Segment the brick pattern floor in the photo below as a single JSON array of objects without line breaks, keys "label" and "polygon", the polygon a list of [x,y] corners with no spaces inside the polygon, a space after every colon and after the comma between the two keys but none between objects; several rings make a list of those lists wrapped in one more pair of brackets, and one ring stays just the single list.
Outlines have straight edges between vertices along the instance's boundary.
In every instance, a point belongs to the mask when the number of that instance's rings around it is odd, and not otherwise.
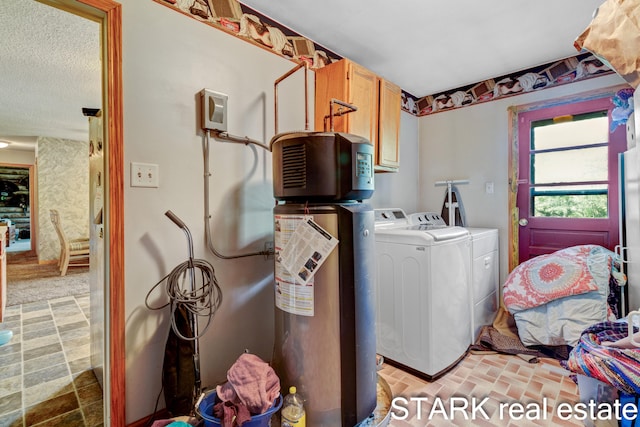
[{"label": "brick pattern floor", "polygon": [[[393,427],[488,426],[522,427],[533,426],[584,426],[583,422],[568,415],[566,420],[559,417],[558,412],[567,407],[575,416],[574,405],[579,402],[578,387],[556,360],[543,358],[536,363],[529,363],[517,356],[498,354],[468,354],[455,368],[431,383],[385,363],[379,373],[389,384],[394,397],[403,397],[391,411],[395,416],[391,416],[389,425]],[[474,400],[476,405],[474,416],[473,408]]]}]

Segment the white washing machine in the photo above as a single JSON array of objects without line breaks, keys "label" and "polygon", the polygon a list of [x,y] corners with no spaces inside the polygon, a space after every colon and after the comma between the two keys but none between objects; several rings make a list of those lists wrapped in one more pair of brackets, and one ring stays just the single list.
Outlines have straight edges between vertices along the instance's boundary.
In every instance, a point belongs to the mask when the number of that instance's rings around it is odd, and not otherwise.
[{"label": "white washing machine", "polygon": [[[470,290],[471,330],[471,344],[476,341],[483,326],[492,324],[498,311],[500,294],[499,289],[499,238],[498,229],[486,228],[465,227],[471,236],[471,281]],[[445,225],[446,224],[439,214],[431,212],[420,212],[409,215],[409,223],[416,225],[421,224],[435,223]]]},{"label": "white washing machine", "polygon": [[375,209],[376,262],[376,349],[389,363],[398,365],[421,376],[431,380],[446,372],[464,357],[471,341],[470,278],[471,243],[469,232],[462,227],[448,227],[435,220],[413,225],[403,209]]}]

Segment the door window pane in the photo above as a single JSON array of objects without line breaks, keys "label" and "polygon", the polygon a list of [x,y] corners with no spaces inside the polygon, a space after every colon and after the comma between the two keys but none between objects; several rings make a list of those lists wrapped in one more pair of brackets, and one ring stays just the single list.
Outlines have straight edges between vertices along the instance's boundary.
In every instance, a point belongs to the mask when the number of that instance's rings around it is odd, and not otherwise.
[{"label": "door window pane", "polygon": [[547,187],[534,187],[532,190],[532,204],[534,216],[541,217],[582,218],[608,218],[608,184],[592,184],[590,185],[557,186]]},{"label": "door window pane", "polygon": [[532,181],[536,184],[563,183],[594,181],[606,181],[608,178],[608,148],[604,146],[597,147],[546,152],[540,153],[532,153],[531,158],[532,163],[531,168],[533,176]]},{"label": "door window pane", "polygon": [[608,218],[608,194],[578,194],[546,193],[548,194],[534,195],[532,198],[534,216],[540,217],[579,218]]},{"label": "door window pane", "polygon": [[[577,116],[569,116],[536,122],[532,124],[532,150],[544,150],[578,146],[605,143],[608,141],[608,122],[607,111],[592,114]],[[597,114],[600,117],[592,117]]]}]

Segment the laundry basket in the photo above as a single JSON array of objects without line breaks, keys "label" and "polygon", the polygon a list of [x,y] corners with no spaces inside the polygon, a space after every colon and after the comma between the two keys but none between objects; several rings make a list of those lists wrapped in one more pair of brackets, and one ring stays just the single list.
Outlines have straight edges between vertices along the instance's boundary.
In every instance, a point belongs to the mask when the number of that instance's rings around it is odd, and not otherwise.
[{"label": "laundry basket", "polygon": [[[205,427],[217,427],[222,426],[222,420],[214,416],[214,407],[218,401],[216,391],[214,390],[205,395],[196,405],[197,413],[203,418]],[[262,414],[253,415],[249,421],[243,423],[242,427],[269,427],[272,415],[280,409],[283,402],[282,395],[279,395],[274,401],[272,407]]]},{"label": "laundry basket", "polygon": [[[596,404],[605,403],[613,403],[618,397],[618,392],[614,387],[599,380],[585,375],[579,374],[577,378],[580,400],[582,403],[589,404],[589,402],[595,402]],[[593,420],[585,419],[583,423],[585,427],[595,427],[596,425]]]}]

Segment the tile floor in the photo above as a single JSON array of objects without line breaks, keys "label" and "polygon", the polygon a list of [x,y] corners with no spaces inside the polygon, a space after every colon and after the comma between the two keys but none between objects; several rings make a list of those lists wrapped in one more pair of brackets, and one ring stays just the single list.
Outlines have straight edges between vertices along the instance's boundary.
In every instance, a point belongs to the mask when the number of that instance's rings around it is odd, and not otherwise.
[{"label": "tile floor", "polygon": [[5,319],[0,328],[13,330],[14,335],[10,342],[0,347],[0,427],[60,426],[77,427],[93,427],[103,425],[103,411],[102,390],[90,367],[89,316],[89,296],[68,297],[7,307]]},{"label": "tile floor", "polygon": [[[0,347],[0,427],[42,427],[46,426],[87,427],[102,426],[102,391],[89,365],[89,326],[88,319],[89,295],[57,299],[8,307],[5,321],[0,327],[14,331],[14,336],[8,344]],[[388,426],[395,427],[487,426],[521,427],[534,426],[583,426],[582,421],[558,419],[555,408],[561,403],[575,404],[579,399],[577,386],[554,359],[542,359],[536,364],[531,364],[515,356],[503,355],[478,355],[470,354],[448,373],[431,383],[385,363],[379,373],[388,383],[394,396],[407,397],[406,415],[397,408],[398,419],[392,417]],[[488,397],[472,419],[470,411],[455,412],[452,419],[449,405],[471,404],[474,397],[478,404]],[[522,404],[529,419],[510,417],[507,411],[516,409]],[[409,398],[426,398],[421,408]],[[499,408],[501,403],[508,404],[501,418]]]},{"label": "tile floor", "polygon": [[[398,418],[391,417],[389,427],[491,426],[518,427],[537,426],[583,426],[583,422],[574,419],[564,420],[557,417],[557,408],[563,401],[571,405],[579,402],[578,387],[554,359],[539,359],[538,364],[531,364],[516,356],[497,354],[486,355],[469,354],[451,371],[432,382],[428,382],[385,363],[379,373],[388,382],[394,397],[404,396],[409,403],[400,402],[401,409],[393,410]],[[475,418],[470,410],[463,412],[450,412],[450,406],[461,407],[465,404],[472,405],[474,397],[478,405]],[[426,398],[419,411],[417,404],[410,401],[411,397]],[[499,407],[501,403],[509,405],[504,407],[501,418]],[[525,410],[518,415],[519,404]],[[486,396],[487,402],[480,405]],[[509,409],[514,416],[509,415]]]}]

